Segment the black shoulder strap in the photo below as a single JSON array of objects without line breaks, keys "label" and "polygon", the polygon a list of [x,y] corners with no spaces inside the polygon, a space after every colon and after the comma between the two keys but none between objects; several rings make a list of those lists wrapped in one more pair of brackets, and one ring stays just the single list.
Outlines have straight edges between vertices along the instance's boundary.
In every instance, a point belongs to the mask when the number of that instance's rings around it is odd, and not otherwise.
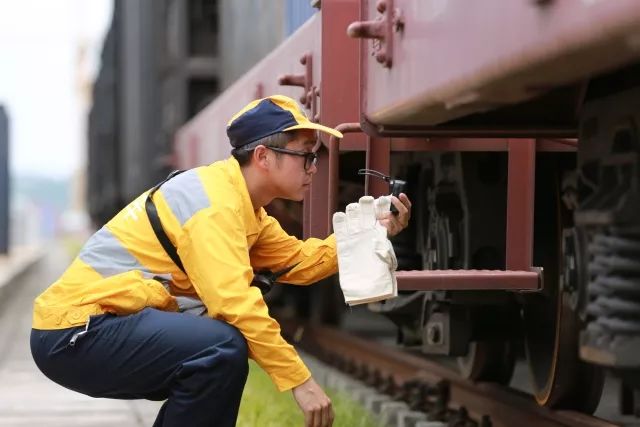
[{"label": "black shoulder strap", "polygon": [[[175,247],[171,242],[164,229],[159,218],[155,204],[153,201],[153,196],[160,187],[169,180],[185,171],[183,170],[177,170],[170,173],[167,178],[155,186],[149,192],[145,204],[145,209],[155,235],[167,254],[178,267],[186,274],[184,267]],[[263,294],[269,291],[278,278],[292,270],[298,263],[276,272],[271,272],[267,270],[255,273],[251,285],[259,287]]]},{"label": "black shoulder strap", "polygon": [[167,254],[178,267],[186,274],[185,270],[175,247],[171,242],[166,233],[159,218],[156,207],[152,198],[156,191],[167,181],[185,171],[183,170],[175,170],[168,175],[167,178],[155,186],[149,191],[145,204],[145,209],[155,235]]}]

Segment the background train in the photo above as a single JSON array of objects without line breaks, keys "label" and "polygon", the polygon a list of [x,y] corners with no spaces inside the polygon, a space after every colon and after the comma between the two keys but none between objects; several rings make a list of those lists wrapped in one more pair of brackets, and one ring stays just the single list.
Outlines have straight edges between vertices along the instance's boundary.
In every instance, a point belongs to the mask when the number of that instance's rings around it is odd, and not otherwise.
[{"label": "background train", "polygon": [[[304,204],[278,203],[269,207],[293,235],[326,237],[332,213],[365,193],[376,195],[388,193],[387,183],[357,175],[358,168],[369,167],[405,181],[414,206],[411,227],[393,241],[399,260],[400,297],[368,308],[390,318],[398,328],[398,343],[431,354],[457,356],[460,372],[471,379],[509,383],[520,348],[524,350],[538,404],[593,412],[601,395],[604,368],[622,375],[625,380],[624,410],[638,412],[631,390],[640,388],[640,211],[638,115],[640,111],[640,5],[635,1],[529,1],[495,0],[491,2],[396,0],[324,0],[302,10],[287,1],[282,8],[261,9],[260,2],[169,1],[117,3],[114,26],[105,46],[103,71],[96,87],[91,136],[89,207],[95,223],[104,221],[126,201],[161,179],[170,169],[195,167],[230,155],[224,127],[229,117],[249,101],[275,92],[291,96],[304,105],[310,118],[344,130],[344,140],[322,139],[318,172]],[[320,322],[337,322],[342,308],[338,286],[315,287],[306,303],[297,298],[296,308]],[[283,28],[264,24],[285,21],[292,34],[283,41],[232,31],[247,21],[259,28]],[[225,63],[267,55],[249,69],[248,62],[222,85]],[[136,7],[138,20],[130,24],[117,11]],[[122,72],[136,74],[133,83],[120,84]],[[260,40],[261,52],[246,48]]]}]

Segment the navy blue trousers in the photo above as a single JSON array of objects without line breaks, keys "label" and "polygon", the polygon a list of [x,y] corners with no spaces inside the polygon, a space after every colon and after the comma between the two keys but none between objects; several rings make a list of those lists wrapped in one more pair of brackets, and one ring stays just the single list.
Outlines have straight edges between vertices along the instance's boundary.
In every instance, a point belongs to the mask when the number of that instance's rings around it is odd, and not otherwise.
[{"label": "navy blue trousers", "polygon": [[159,412],[153,427],[188,427],[234,426],[248,370],[247,347],[244,338],[238,330],[224,322],[188,314],[164,312],[149,308],[135,314],[126,316],[105,315],[92,316],[88,326],[58,330],[31,330],[31,351],[38,368],[49,378],[62,386],[93,397],[128,399],[166,400]]}]

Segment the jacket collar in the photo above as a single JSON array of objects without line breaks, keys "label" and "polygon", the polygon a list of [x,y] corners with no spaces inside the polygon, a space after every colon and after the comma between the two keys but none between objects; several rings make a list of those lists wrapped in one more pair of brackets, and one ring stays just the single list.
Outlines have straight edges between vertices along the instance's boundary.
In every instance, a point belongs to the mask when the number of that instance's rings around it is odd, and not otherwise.
[{"label": "jacket collar", "polygon": [[259,208],[258,210],[254,210],[247,186],[239,164],[236,159],[231,156],[226,162],[230,177],[233,184],[241,198],[241,202],[240,211],[243,218],[247,235],[259,234],[261,228],[260,223],[266,214],[263,208]]}]

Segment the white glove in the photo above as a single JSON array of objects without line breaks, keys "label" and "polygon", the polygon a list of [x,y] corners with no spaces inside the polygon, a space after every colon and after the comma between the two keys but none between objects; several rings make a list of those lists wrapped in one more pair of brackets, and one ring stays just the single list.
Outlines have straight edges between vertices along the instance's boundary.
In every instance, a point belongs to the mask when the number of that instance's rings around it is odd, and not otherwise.
[{"label": "white glove", "polygon": [[387,195],[375,200],[370,196],[365,196],[360,198],[359,202],[349,204],[346,209],[346,213],[338,212],[333,215],[333,225],[337,243],[339,274],[340,285],[347,304],[352,305],[377,301],[397,296],[397,286],[394,272],[397,267],[397,262],[393,248],[387,237],[387,229],[379,223],[376,217],[382,215],[385,210],[389,210],[390,199]]},{"label": "white glove", "polygon": [[[378,226],[384,229],[385,244],[385,260],[387,263],[392,278],[393,286],[393,293],[392,297],[396,297],[398,295],[397,290],[397,280],[394,273],[397,269],[397,259],[392,245],[387,236],[387,229],[376,220]],[[376,218],[378,220],[382,219],[386,213],[390,212],[391,202],[391,195],[386,196],[381,196],[376,199],[374,203]]]}]

